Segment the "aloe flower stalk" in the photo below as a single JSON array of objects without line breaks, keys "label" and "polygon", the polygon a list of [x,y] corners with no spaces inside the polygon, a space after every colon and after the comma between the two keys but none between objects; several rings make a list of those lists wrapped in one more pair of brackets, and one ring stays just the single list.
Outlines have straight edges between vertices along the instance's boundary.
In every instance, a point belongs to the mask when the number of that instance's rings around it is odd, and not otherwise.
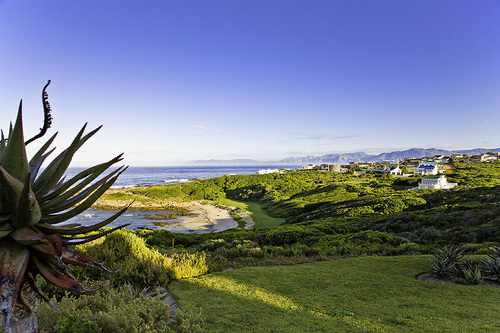
[{"label": "aloe flower stalk", "polygon": [[126,168],[122,166],[98,179],[109,167],[122,160],[122,154],[104,163],[92,167],[67,180],[65,174],[76,151],[91,137],[98,131],[100,127],[84,135],[86,123],[77,135],[70,146],[52,160],[41,173],[41,166],[54,149],[48,150],[57,133],[50,138],[28,162],[26,151],[26,145],[44,135],[52,121],[51,111],[46,90],[50,80],[42,90],[42,101],[44,109],[44,125],[39,134],[25,142],[22,121],[22,100],[20,103],[15,126],[10,125],[8,137],[1,131],[0,148],[0,311],[4,315],[6,332],[10,332],[14,306],[23,306],[31,311],[31,307],[25,299],[24,290],[30,288],[43,299],[53,305],[36,283],[36,276],[40,275],[49,282],[61,288],[78,293],[87,292],[69,272],[68,264],[72,264],[106,270],[103,266],[84,254],[70,247],[70,245],[86,243],[127,225],[120,226],[89,236],[77,236],[97,230],[107,225],[123,214],[128,207],[124,208],[109,218],[92,226],[86,227],[76,224],[61,224],[88,209],[109,188]]}]

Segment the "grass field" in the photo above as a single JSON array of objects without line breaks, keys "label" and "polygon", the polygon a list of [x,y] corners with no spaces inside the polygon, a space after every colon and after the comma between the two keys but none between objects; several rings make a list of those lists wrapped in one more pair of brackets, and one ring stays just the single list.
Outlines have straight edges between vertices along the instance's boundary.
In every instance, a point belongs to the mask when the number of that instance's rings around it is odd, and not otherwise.
[{"label": "grass field", "polygon": [[181,308],[186,311],[196,311],[201,308],[206,319],[204,327],[207,332],[500,332],[500,318],[498,314],[500,299],[500,288],[477,286],[446,285],[421,281],[414,278],[428,269],[425,256],[406,256],[402,257],[363,257],[291,266],[252,267],[216,273],[200,277],[173,282],[170,287]]},{"label": "grass field", "polygon": [[250,215],[255,222],[255,228],[270,227],[278,226],[280,224],[284,221],[284,219],[271,217],[264,212],[259,204],[255,202],[248,202],[238,201],[227,199],[220,199],[220,202],[225,205],[233,206],[250,212]]}]

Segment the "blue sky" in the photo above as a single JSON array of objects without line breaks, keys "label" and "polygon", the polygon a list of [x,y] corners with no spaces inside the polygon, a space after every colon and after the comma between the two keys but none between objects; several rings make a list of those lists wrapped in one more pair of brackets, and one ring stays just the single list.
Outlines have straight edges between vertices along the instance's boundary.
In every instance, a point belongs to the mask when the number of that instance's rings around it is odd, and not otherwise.
[{"label": "blue sky", "polygon": [[275,0],[177,1],[162,0],[128,1],[0,0],[0,98],[2,102],[0,128],[6,130],[15,116],[19,100],[23,99],[26,136],[35,135],[42,123],[40,91],[48,79],[53,80],[48,90],[54,118],[52,133],[60,131],[56,144],[62,150],[86,121],[91,129],[104,124],[100,132],[84,146],[74,160],[74,165],[85,166],[101,162],[124,151],[126,163],[135,166],[184,164],[190,160],[248,158],[262,160],[278,160],[286,157],[362,151],[373,153],[418,147],[452,149],[499,148],[500,141],[500,1],[483,0],[415,1],[388,0],[312,1]]}]

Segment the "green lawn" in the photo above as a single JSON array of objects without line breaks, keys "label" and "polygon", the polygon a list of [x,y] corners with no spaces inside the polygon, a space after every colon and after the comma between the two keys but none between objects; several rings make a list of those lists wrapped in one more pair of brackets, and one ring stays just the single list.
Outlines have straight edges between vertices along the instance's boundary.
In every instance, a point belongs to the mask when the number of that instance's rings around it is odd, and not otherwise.
[{"label": "green lawn", "polygon": [[500,288],[476,286],[452,286],[416,280],[415,276],[427,270],[427,259],[421,255],[401,257],[363,257],[291,266],[252,267],[220,272],[200,277],[172,282],[170,287],[181,308],[186,311],[202,308],[206,321],[204,326],[207,332],[500,332],[500,318],[498,314],[500,302]]},{"label": "green lawn", "polygon": [[233,206],[250,212],[250,215],[255,222],[255,228],[272,227],[280,225],[285,219],[279,218],[275,218],[271,217],[264,212],[259,204],[255,202],[250,202],[238,201],[227,199],[220,199],[220,202],[225,205]]}]

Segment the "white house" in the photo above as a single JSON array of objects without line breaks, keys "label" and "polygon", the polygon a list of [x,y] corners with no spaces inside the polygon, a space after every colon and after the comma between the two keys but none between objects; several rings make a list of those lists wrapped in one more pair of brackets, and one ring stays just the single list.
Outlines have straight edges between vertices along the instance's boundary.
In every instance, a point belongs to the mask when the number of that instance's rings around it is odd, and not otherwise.
[{"label": "white house", "polygon": [[428,175],[437,175],[438,173],[438,169],[437,165],[424,165],[422,164],[418,166],[417,169],[415,173],[423,176]]},{"label": "white house", "polygon": [[390,174],[395,175],[402,175],[402,171],[399,167],[398,165],[398,167],[394,167],[390,169]]},{"label": "white house", "polygon": [[421,183],[418,184],[418,189],[449,189],[453,188],[457,186],[457,183],[448,183],[446,177],[443,175],[438,176],[436,175],[432,175],[430,176],[426,176],[421,179]]}]

